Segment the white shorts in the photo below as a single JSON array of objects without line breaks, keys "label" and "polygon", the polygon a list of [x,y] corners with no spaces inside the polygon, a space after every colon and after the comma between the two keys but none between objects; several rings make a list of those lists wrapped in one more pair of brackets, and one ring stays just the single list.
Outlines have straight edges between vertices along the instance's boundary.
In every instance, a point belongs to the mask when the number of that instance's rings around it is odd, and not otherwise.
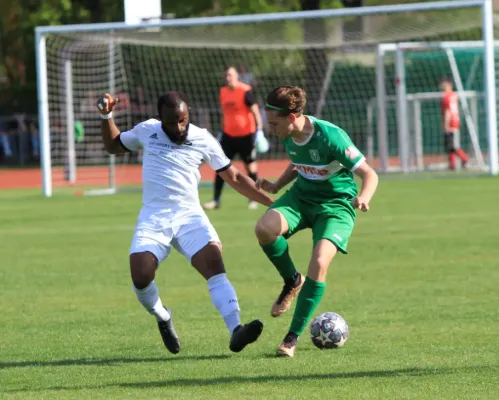
[{"label": "white shorts", "polygon": [[217,233],[206,215],[199,215],[199,219],[191,220],[184,224],[176,227],[169,226],[159,218],[148,218],[137,223],[130,250],[130,254],[148,251],[155,255],[159,263],[166,259],[170,252],[172,246],[191,262],[192,257],[210,242],[216,242],[221,243]]}]

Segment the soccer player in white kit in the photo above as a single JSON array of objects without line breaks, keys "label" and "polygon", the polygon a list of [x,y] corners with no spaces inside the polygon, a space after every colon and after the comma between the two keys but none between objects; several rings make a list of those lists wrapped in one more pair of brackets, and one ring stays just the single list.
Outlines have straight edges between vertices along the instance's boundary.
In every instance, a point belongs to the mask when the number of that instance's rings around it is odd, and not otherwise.
[{"label": "soccer player in white kit", "polygon": [[272,199],[256,187],[254,181],[239,172],[231,163],[214,137],[206,130],[189,123],[189,108],[187,98],[180,92],[168,92],[159,97],[157,104],[159,119],[150,119],[139,124],[129,131],[120,132],[112,119],[112,112],[118,100],[106,94],[96,103],[102,118],[101,133],[106,152],[114,154],[143,149],[143,205],[140,211],[130,250],[130,266],[132,282],[139,302],[156,318],[163,341],[168,350],[176,355],[180,350],[180,342],[174,328],[171,310],[163,306],[154,278],[156,270],[160,263],[167,258],[172,246],[185,256],[207,281],[212,302],[223,318],[231,335],[229,347],[232,352],[239,352],[247,345],[257,340],[264,326],[259,319],[244,325],[240,323],[240,311],[235,291],[227,278],[222,258],[220,239],[203,210],[199,200],[198,185],[200,178],[199,167],[204,161],[236,190],[248,198],[267,206],[273,203]]}]

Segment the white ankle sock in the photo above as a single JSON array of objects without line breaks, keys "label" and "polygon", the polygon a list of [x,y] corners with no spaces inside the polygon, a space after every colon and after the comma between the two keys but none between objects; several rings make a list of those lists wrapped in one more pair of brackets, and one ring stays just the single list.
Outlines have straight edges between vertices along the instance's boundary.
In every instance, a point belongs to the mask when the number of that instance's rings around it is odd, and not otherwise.
[{"label": "white ankle sock", "polygon": [[158,288],[153,280],[147,287],[142,289],[138,289],[134,286],[134,290],[140,303],[142,304],[149,313],[155,316],[158,321],[167,321],[171,318],[169,314],[164,307],[159,297],[159,293]]},{"label": "white ankle sock", "polygon": [[238,325],[240,325],[240,311],[236,294],[234,289],[224,273],[211,277],[208,281],[208,287],[210,294],[213,303],[220,313],[223,318],[228,329],[231,334]]}]

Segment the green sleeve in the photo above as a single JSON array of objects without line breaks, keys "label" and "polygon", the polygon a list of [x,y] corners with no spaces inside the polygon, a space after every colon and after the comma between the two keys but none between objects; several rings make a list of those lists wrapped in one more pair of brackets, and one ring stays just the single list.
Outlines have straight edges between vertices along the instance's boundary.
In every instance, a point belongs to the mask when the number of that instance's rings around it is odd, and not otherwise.
[{"label": "green sleeve", "polygon": [[365,159],[364,155],[362,154],[354,144],[346,132],[340,128],[333,125],[324,125],[323,130],[326,140],[326,141],[335,160],[339,161],[344,167],[352,171],[353,171],[359,167]]}]

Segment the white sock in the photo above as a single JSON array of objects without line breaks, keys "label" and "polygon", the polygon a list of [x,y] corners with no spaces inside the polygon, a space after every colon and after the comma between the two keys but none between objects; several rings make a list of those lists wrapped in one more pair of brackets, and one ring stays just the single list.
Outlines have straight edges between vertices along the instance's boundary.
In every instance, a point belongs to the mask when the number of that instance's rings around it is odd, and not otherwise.
[{"label": "white sock", "polygon": [[164,307],[159,297],[159,293],[158,288],[153,280],[146,288],[142,289],[138,289],[134,286],[134,290],[140,303],[142,304],[149,313],[155,316],[158,321],[167,321],[171,318],[169,314]]},{"label": "white sock", "polygon": [[223,318],[228,329],[231,334],[238,325],[240,325],[240,311],[236,293],[234,289],[224,273],[211,277],[208,281],[208,287],[212,301],[212,302],[218,310]]}]

